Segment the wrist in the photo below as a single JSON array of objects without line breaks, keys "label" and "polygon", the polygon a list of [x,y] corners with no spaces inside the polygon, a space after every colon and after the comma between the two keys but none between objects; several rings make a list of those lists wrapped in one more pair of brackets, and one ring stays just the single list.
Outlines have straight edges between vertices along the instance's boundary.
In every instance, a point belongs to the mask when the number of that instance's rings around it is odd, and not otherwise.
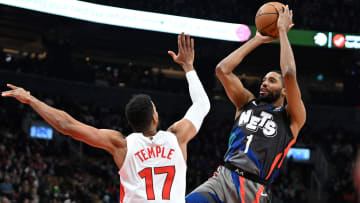
[{"label": "wrist", "polygon": [[186,73],[187,72],[194,70],[193,64],[183,64],[182,67]]},{"label": "wrist", "polygon": [[258,45],[259,45],[263,44],[264,40],[260,37],[256,35],[250,40],[253,42]]},{"label": "wrist", "polygon": [[27,103],[27,104],[31,106],[35,104],[36,102],[37,101],[38,101],[34,96],[30,95],[29,99]]},{"label": "wrist", "polygon": [[287,33],[287,28],[285,27],[279,27],[279,33],[283,32]]}]

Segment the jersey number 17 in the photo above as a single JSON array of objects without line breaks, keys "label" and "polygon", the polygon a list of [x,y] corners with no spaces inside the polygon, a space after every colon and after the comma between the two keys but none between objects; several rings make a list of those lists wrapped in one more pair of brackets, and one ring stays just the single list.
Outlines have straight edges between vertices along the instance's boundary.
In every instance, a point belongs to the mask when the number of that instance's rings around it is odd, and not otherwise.
[{"label": "jersey number 17", "polygon": [[170,200],[170,193],[175,174],[175,166],[167,166],[163,167],[155,167],[153,168],[149,167],[144,169],[138,173],[143,180],[145,178],[146,187],[147,199],[150,200],[155,200],[155,198],[153,186],[153,170],[155,175],[159,174],[163,174],[166,173],[167,175],[164,184],[163,183],[162,198],[164,200]]}]

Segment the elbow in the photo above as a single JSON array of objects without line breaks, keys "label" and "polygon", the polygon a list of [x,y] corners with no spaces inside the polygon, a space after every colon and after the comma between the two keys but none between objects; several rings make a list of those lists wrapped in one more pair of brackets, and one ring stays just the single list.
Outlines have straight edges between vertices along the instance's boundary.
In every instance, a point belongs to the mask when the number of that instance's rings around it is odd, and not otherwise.
[{"label": "elbow", "polygon": [[225,67],[226,65],[224,63],[220,62],[216,67],[215,71],[216,73],[217,78],[218,77],[227,73],[225,71]]},{"label": "elbow", "polygon": [[198,101],[198,102],[193,104],[195,110],[196,109],[198,111],[198,115],[203,118],[207,117],[206,116],[209,112],[211,107],[210,102],[208,97],[206,96],[207,97],[202,97],[204,98]]},{"label": "elbow", "polygon": [[198,132],[205,118],[209,112],[210,110],[210,103],[207,97],[204,98],[206,99],[203,99],[195,103],[191,106],[185,115],[184,118],[188,120],[192,123],[196,130],[196,132]]},{"label": "elbow", "polygon": [[204,114],[205,116],[209,113],[211,106],[210,102],[208,97],[205,97],[207,98],[203,101],[202,105],[204,109]]},{"label": "elbow", "polygon": [[217,66],[215,70],[216,76],[218,77],[220,77],[218,76],[223,74],[222,66]]},{"label": "elbow", "polygon": [[296,70],[295,65],[287,65],[289,66],[284,66],[284,72],[282,73],[285,80],[286,77],[287,78],[291,78],[296,77]]}]

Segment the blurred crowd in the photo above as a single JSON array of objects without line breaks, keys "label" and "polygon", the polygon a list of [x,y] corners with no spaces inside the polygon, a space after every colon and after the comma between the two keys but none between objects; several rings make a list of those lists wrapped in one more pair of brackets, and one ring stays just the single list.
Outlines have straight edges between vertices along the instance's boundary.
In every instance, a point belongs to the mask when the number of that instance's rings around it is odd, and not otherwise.
[{"label": "blurred crowd", "polygon": [[[95,152],[96,156],[90,156],[82,158],[77,141],[69,139],[64,139],[65,136],[58,136],[56,132],[53,140],[44,140],[31,138],[29,135],[29,124],[34,120],[40,119],[32,110],[17,102],[5,101],[2,98],[0,110],[1,114],[0,123],[0,189],[1,203],[10,202],[42,202],[46,203],[51,202],[119,202],[119,183],[116,169],[110,156],[105,153],[101,153]],[[75,107],[91,108],[74,104],[70,112],[79,117],[85,122],[93,124],[92,117]],[[116,125],[118,121],[115,117],[107,118],[103,117],[109,125]],[[50,104],[56,101],[46,97],[45,101]],[[66,109],[65,105],[73,105],[63,102],[59,106]],[[82,154],[88,152],[85,145]],[[95,111],[90,112],[96,115]],[[75,157],[74,154],[80,154]]]},{"label": "blurred crowd", "polygon": [[353,173],[354,163],[359,145],[358,144],[360,140],[358,134],[347,130],[342,128],[335,128],[329,125],[329,128],[318,131],[311,132],[313,136],[318,138],[313,139],[312,142],[322,147],[330,163],[332,164],[329,171],[329,175],[328,180],[326,184],[325,189],[330,195],[329,199],[333,200],[335,202],[355,202],[356,198],[353,185]]},{"label": "blurred crowd", "polygon": [[53,57],[47,57],[42,59],[35,55],[11,54],[5,53],[0,49],[0,64],[1,70],[38,75],[45,77],[57,79],[61,79],[73,81],[100,85],[105,86],[135,88],[140,88],[144,90],[156,90],[166,92],[170,92],[183,94],[187,93],[187,89],[183,88],[185,84],[184,77],[179,77],[177,78],[165,76],[159,68],[154,68],[149,65],[144,65],[134,64],[130,62],[125,64],[117,63],[107,63],[99,61],[94,61],[86,58],[81,60],[79,59],[74,59],[68,64],[57,64],[57,61],[64,59],[53,60]]}]

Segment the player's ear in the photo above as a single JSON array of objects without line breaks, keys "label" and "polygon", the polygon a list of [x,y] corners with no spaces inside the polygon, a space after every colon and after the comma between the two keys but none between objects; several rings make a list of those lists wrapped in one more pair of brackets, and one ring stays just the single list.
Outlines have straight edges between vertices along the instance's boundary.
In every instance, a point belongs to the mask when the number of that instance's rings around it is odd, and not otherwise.
[{"label": "player's ear", "polygon": [[282,88],[281,91],[281,95],[285,97],[286,97],[287,92],[286,89],[287,88]]},{"label": "player's ear", "polygon": [[153,110],[152,119],[152,123],[156,124],[158,121],[158,114],[156,110],[155,104],[152,102]]},{"label": "player's ear", "polygon": [[158,122],[158,116],[157,112],[154,111],[154,112],[152,116],[152,123],[155,124]]}]

